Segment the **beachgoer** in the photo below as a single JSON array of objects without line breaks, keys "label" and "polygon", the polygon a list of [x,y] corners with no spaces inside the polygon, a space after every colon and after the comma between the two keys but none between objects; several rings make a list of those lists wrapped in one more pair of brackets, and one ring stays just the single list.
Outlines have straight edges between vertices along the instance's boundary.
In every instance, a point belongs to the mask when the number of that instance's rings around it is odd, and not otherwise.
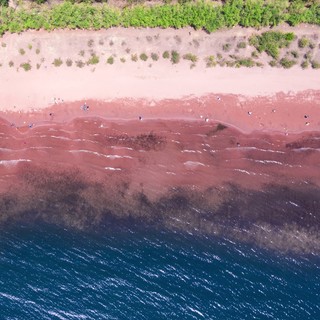
[{"label": "beachgoer", "polygon": [[139,116],[139,120],[141,121],[142,120],[142,116]]},{"label": "beachgoer", "polygon": [[251,111],[248,111],[248,114],[249,116],[253,114],[252,113]]}]

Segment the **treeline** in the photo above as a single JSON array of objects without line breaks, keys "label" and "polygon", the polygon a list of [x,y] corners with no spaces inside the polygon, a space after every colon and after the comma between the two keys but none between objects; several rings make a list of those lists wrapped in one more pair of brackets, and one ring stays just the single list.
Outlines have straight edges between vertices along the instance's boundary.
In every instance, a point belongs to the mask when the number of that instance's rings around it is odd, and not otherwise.
[{"label": "treeline", "polygon": [[229,28],[237,25],[257,28],[267,26],[275,26],[283,22],[287,22],[291,25],[296,25],[300,23],[320,24],[320,6],[318,1],[307,1],[297,0],[290,2],[283,0],[266,1],[260,0],[228,0],[221,4],[205,1],[168,4],[162,4],[150,6],[139,5],[131,6],[122,9],[109,6],[105,4],[98,5],[86,3],[74,4],[67,2],[48,8],[44,6],[27,10],[20,9],[16,10],[4,6],[0,7],[0,34],[7,32],[21,32],[28,29],[39,29],[52,30],[57,28],[84,29],[100,29],[118,26],[129,27],[144,27],[179,28],[190,26],[196,29],[203,29],[209,32],[225,27]]}]

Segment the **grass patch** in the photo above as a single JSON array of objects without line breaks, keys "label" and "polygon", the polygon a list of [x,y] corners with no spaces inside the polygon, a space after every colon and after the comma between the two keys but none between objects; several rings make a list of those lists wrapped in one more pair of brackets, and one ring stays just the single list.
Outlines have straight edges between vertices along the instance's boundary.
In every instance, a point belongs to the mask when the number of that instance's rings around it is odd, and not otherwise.
[{"label": "grass patch", "polygon": [[120,61],[123,63],[127,62],[125,61],[127,60],[123,57],[119,59],[121,60]]},{"label": "grass patch", "polygon": [[156,53],[151,53],[151,59],[154,61],[158,61],[159,59],[159,55]]},{"label": "grass patch", "polygon": [[138,60],[138,55],[137,54],[133,54],[131,55],[131,59],[133,62],[137,62]]},{"label": "grass patch", "polygon": [[309,66],[309,62],[306,60],[301,63],[301,68],[304,69],[308,68]]},{"label": "grass patch", "polygon": [[70,58],[66,60],[66,65],[69,67],[71,67],[73,63],[73,62]]},{"label": "grass patch", "polygon": [[173,50],[171,52],[171,60],[172,64],[176,64],[179,63],[180,59],[180,55],[177,51]]},{"label": "grass patch", "polygon": [[250,37],[249,41],[250,45],[254,46],[259,52],[265,52],[273,58],[276,59],[278,58],[280,53],[280,49],[285,47],[289,47],[291,43],[295,38],[295,35],[292,33],[286,33],[271,31],[262,33],[261,35],[255,35]]},{"label": "grass patch", "polygon": [[290,53],[292,57],[296,59],[299,58],[299,55],[297,51],[291,51]]},{"label": "grass patch", "polygon": [[58,58],[54,59],[54,60],[52,64],[56,67],[60,67],[63,63],[64,62],[60,59],[62,58]]},{"label": "grass patch", "polygon": [[296,61],[288,59],[289,58],[283,58],[280,60],[280,64],[283,68],[288,69],[295,65],[296,63]]},{"label": "grass patch", "polygon": [[36,66],[37,69],[40,69],[41,65],[40,63],[37,63]]},{"label": "grass patch", "polygon": [[20,48],[19,51],[20,54],[23,55],[25,54],[25,50],[22,48]]},{"label": "grass patch", "polygon": [[75,63],[77,67],[82,68],[86,65],[85,64],[82,60],[77,60]]},{"label": "grass patch", "polygon": [[85,52],[84,50],[80,50],[79,53],[79,54],[82,58],[83,56],[84,58]]},{"label": "grass patch", "polygon": [[37,55],[40,54],[40,49],[38,47],[35,52],[36,52]]},{"label": "grass patch", "polygon": [[14,62],[12,61],[9,62],[9,67],[13,67],[14,66]]},{"label": "grass patch", "polygon": [[144,53],[140,54],[140,59],[143,61],[147,61],[148,60],[148,56]]},{"label": "grass patch", "polygon": [[112,65],[114,62],[114,58],[115,57],[111,56],[107,59],[107,63]]},{"label": "grass patch", "polygon": [[30,71],[31,69],[32,68],[30,63],[28,62],[26,63],[21,63],[20,66],[21,67],[26,71]]},{"label": "grass patch", "polygon": [[6,47],[6,43],[2,42],[1,45],[1,47],[4,47],[2,48]]},{"label": "grass patch", "polygon": [[169,51],[164,51],[162,57],[165,59],[169,59],[170,58],[170,54]]},{"label": "grass patch", "polygon": [[126,48],[125,51],[128,55],[129,54],[131,50],[130,48]]},{"label": "grass patch", "polygon": [[149,43],[152,42],[153,39],[152,36],[146,36],[146,39]]},{"label": "grass patch", "polygon": [[95,54],[92,54],[91,58],[87,61],[87,65],[91,65],[98,64],[100,60],[99,58],[100,57]]},{"label": "grass patch", "polygon": [[188,60],[194,63],[196,63],[198,60],[197,56],[193,54],[189,53],[188,53],[184,55],[183,54],[183,59]]},{"label": "grass patch", "polygon": [[211,67],[215,67],[216,65],[216,61],[214,56],[212,55],[208,56],[205,60],[206,64],[206,67],[211,68]]},{"label": "grass patch", "polygon": [[32,44],[28,44],[28,49],[31,50],[32,48]]}]

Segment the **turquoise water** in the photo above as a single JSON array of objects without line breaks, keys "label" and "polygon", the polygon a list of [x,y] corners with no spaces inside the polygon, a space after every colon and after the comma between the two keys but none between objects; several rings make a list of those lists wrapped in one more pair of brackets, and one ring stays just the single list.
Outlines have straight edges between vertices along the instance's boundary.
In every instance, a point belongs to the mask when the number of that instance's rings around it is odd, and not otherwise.
[{"label": "turquoise water", "polygon": [[0,299],[1,319],[320,319],[320,257],[315,255],[287,255],[233,242],[226,239],[131,226],[110,226],[106,229],[93,232],[83,232],[61,229],[46,225],[5,227],[1,230],[0,243]]}]

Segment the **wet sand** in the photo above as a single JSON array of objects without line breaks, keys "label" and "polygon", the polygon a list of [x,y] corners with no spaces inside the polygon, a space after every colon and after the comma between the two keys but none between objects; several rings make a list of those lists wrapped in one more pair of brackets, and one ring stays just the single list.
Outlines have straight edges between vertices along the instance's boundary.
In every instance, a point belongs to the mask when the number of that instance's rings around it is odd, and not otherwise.
[{"label": "wet sand", "polygon": [[319,92],[306,92],[293,96],[281,94],[272,97],[248,98],[227,95],[213,95],[194,99],[154,102],[139,100],[121,100],[111,102],[87,101],[89,110],[80,109],[81,101],[68,104],[59,102],[50,108],[31,113],[3,112],[1,123],[0,200],[1,224],[21,220],[34,221],[38,220],[81,229],[102,226],[112,220],[134,219],[141,222],[158,224],[169,228],[223,235],[277,249],[312,252],[320,250],[319,226],[320,198],[320,156],[319,105]]}]

